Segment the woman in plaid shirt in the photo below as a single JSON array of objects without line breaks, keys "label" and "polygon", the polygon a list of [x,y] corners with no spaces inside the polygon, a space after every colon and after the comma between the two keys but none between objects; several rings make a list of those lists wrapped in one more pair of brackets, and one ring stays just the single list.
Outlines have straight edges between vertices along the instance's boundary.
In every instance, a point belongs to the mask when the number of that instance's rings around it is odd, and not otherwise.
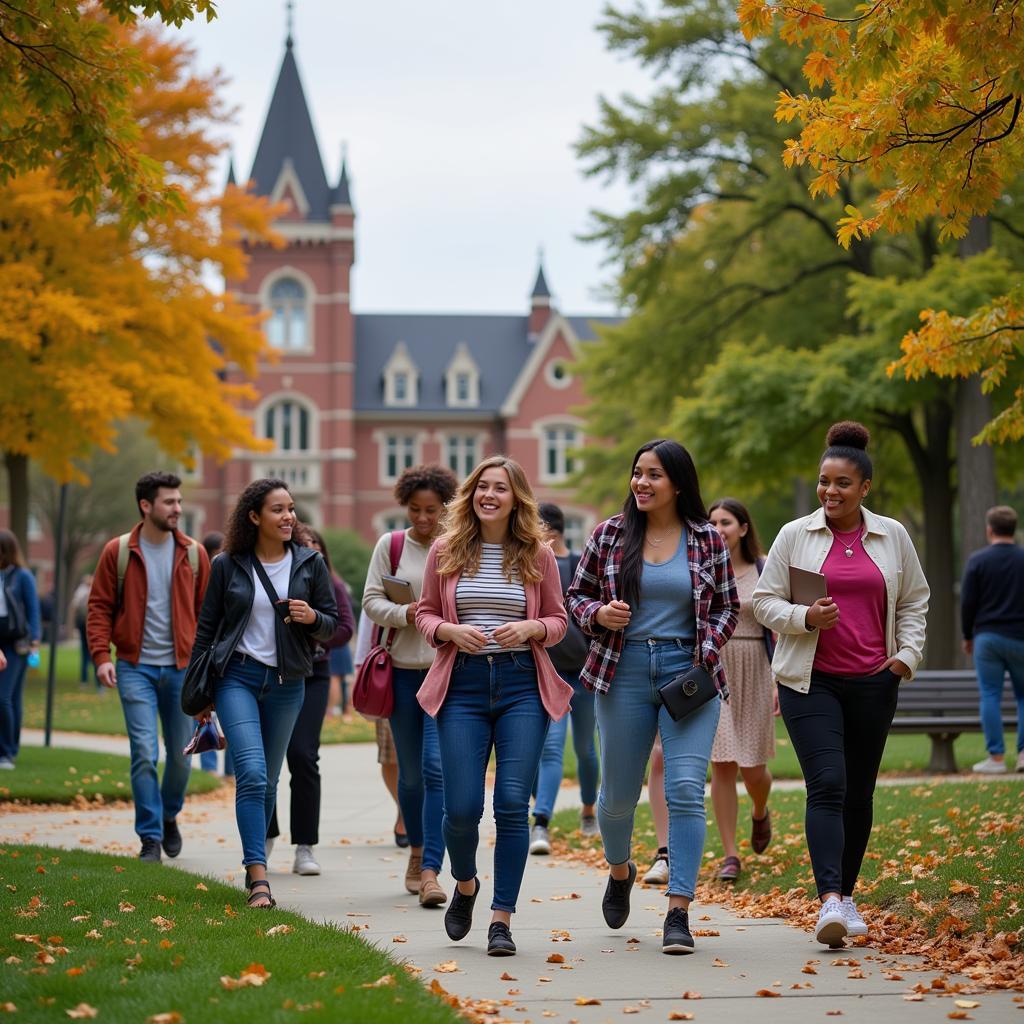
[{"label": "woman in plaid shirt", "polygon": [[722,699],[729,697],[719,653],[737,623],[739,604],[726,544],[710,523],[700,493],[697,472],[689,452],[676,441],[661,439],[642,445],[633,460],[629,494],[621,513],[598,525],[590,537],[567,597],[567,608],[583,632],[594,638],[580,679],[597,693],[597,717],[604,770],[598,805],[598,818],[610,874],[602,906],[607,925],[620,929],[629,915],[629,895],[638,870],[629,857],[635,811],[655,733],[661,733],[665,765],[665,791],[669,809],[669,911],[664,924],[663,953],[680,954],[694,952],[687,919],[705,838],[704,783],[720,710],[719,700],[710,701],[682,720],[674,722],[660,701],[657,688],[698,662],[713,676]]}]

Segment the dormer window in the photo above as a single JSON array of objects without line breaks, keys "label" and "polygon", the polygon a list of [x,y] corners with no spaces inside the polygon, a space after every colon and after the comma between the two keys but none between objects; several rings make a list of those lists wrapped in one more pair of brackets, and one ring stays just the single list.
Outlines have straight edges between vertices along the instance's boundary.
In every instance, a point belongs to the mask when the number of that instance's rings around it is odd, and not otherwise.
[{"label": "dormer window", "polygon": [[480,376],[478,366],[464,343],[459,343],[445,373],[446,395],[446,402],[449,407],[460,408],[474,408],[480,404]]},{"label": "dormer window", "polygon": [[384,405],[395,407],[414,407],[417,402],[419,375],[418,369],[412,359],[404,342],[399,341],[384,367]]}]

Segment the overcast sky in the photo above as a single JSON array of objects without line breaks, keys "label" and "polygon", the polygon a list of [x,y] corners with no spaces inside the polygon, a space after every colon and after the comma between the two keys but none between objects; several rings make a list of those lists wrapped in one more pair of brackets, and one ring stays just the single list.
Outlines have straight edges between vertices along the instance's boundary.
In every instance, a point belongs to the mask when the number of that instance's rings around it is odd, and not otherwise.
[{"label": "overcast sky", "polygon": [[[297,0],[294,13],[295,51],[329,179],[336,181],[343,142],[347,144],[357,235],[357,259],[351,294],[356,311],[523,312],[536,270],[538,246],[543,246],[547,277],[559,309],[573,313],[614,312],[613,305],[599,290],[611,275],[602,247],[576,239],[588,227],[590,208],[625,210],[630,199],[626,186],[585,178],[572,149],[583,124],[595,122],[599,96],[649,92],[649,78],[637,65],[607,51],[596,28],[605,0],[525,0],[501,5],[471,0],[395,0],[373,3]],[[220,66],[231,79],[228,100],[239,109],[231,140],[240,179],[248,175],[284,50],[285,0],[220,0],[218,20],[185,27],[204,69]]]}]

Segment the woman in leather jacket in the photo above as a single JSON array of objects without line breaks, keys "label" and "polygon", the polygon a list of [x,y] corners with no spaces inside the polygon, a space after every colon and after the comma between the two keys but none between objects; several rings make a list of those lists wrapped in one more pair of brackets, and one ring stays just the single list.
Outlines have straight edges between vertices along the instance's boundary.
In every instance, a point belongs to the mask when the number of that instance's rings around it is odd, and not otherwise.
[{"label": "woman in leather jacket", "polygon": [[338,613],[332,583],[322,555],[292,541],[296,508],[283,480],[262,478],[249,485],[240,496],[227,524],[224,554],[215,560],[198,622],[193,658],[212,644],[217,675],[214,691],[217,713],[233,755],[236,780],[236,819],[242,844],[249,907],[267,908],[275,905],[266,876],[265,836],[275,804],[279,772],[304,696],[304,680],[313,673],[313,646],[330,640],[335,631]]}]

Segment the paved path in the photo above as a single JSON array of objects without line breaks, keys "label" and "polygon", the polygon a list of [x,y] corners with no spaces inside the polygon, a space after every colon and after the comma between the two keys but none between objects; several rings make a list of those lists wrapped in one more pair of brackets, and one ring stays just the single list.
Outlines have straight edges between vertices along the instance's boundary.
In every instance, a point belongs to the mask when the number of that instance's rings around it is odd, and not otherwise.
[{"label": "paved path", "polygon": [[[904,982],[884,978],[897,961],[865,948],[834,954],[817,946],[811,935],[777,920],[740,919],[719,906],[694,904],[690,926],[719,933],[698,939],[696,956],[669,958],[659,952],[665,900],[657,890],[635,890],[631,919],[620,932],[605,927],[599,909],[605,878],[592,870],[530,857],[513,931],[520,953],[502,960],[485,956],[491,856],[487,842],[480,861],[482,885],[474,929],[463,943],[450,943],[443,930],[441,910],[423,910],[402,886],[406,856],[389,841],[395,811],[379,777],[372,745],[337,745],[323,748],[324,802],[318,855],[324,870],[320,877],[301,878],[290,873],[292,848],[279,845],[270,859],[271,880],[279,903],[311,918],[358,927],[363,937],[422,969],[423,980],[437,979],[449,992],[478,999],[508,1000],[499,1010],[504,1020],[587,1024],[622,1020],[624,1013],[639,1021],[666,1021],[672,1013],[693,1013],[697,1022],[748,1021],[763,1013],[770,1020],[821,1022],[836,1010],[854,1021],[892,1022],[943,1021],[955,1008],[951,999],[928,996],[920,1003],[902,999],[916,981],[930,982],[934,973],[904,973]],[[125,853],[137,850],[130,807],[88,811],[13,813],[0,823],[2,839]],[[175,866],[242,884],[231,793],[192,802],[179,818],[186,845]],[[969,1011],[976,1020],[1005,1021],[1020,1016],[1009,992],[974,996],[982,1007]],[[124,740],[68,735],[55,736],[56,743],[124,752]],[[847,957],[858,959],[864,978],[850,978],[851,968],[831,961]],[[784,1002],[755,995],[762,988],[779,992]],[[807,961],[817,961],[815,976],[800,972]],[[282,828],[286,828],[286,790],[282,788]],[[601,1000],[598,1005],[576,1005],[579,997]],[[552,953],[564,956],[564,963],[547,962]],[[682,998],[684,992],[700,993],[700,1001]],[[574,791],[566,790],[559,801],[566,806]],[[456,970],[437,970],[453,960]],[[42,739],[28,731],[26,743]]]}]

